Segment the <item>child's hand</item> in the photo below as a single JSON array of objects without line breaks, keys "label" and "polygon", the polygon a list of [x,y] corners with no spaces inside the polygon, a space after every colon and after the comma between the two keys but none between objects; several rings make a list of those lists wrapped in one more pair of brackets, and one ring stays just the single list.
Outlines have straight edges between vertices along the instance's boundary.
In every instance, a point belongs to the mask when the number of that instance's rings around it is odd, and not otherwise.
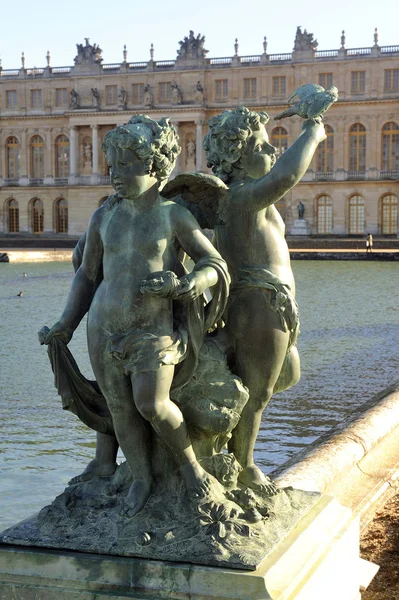
[{"label": "child's hand", "polygon": [[326,135],[324,125],[321,118],[312,118],[310,119],[306,119],[303,124],[302,129],[304,131],[311,131],[315,138],[318,144],[326,139]]},{"label": "child's hand", "polygon": [[197,298],[204,293],[208,286],[208,281],[205,275],[200,272],[202,271],[196,271],[198,272],[193,272],[185,276],[180,279],[181,284],[180,288],[176,290],[173,297],[180,300],[185,301],[192,301]]}]

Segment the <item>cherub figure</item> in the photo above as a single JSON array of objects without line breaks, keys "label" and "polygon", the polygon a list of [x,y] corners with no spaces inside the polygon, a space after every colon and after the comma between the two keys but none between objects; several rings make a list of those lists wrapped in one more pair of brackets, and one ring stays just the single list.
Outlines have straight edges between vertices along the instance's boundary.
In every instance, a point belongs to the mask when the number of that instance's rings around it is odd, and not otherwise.
[{"label": "cherub figure", "polygon": [[[199,346],[204,332],[219,319],[226,303],[227,288],[217,301],[213,298],[204,316],[202,293],[211,286],[217,286],[220,273],[228,289],[227,269],[218,252],[202,233],[197,222],[186,208],[160,197],[159,186],[170,174],[180,150],[176,130],[165,117],[157,122],[144,115],[139,115],[106,134],[103,145],[111,171],[111,181],[116,193],[92,215],[84,242],[84,248],[81,264],[74,277],[66,306],[60,319],[49,331],[43,343],[49,344],[55,335],[68,343],[86,312],[89,354],[94,374],[110,411],[117,440],[129,464],[134,479],[125,503],[125,510],[131,517],[141,510],[149,497],[153,480],[151,462],[151,428],[160,436],[173,455],[189,493],[193,496],[206,495],[215,483],[199,464],[193,450],[183,415],[178,407],[170,398],[170,387],[183,385],[195,370],[196,350]],[[106,455],[112,473],[117,441],[110,437],[108,447],[100,435],[96,458],[86,475],[102,474],[101,465]],[[187,275],[179,258],[180,251],[187,252],[196,264],[192,273]]]},{"label": "cherub figure", "polygon": [[284,237],[284,224],[274,204],[300,181],[309,166],[318,144],[325,139],[324,126],[317,120],[305,120],[300,136],[276,163],[276,150],[269,142],[265,126],[269,119],[265,112],[254,113],[243,106],[211,118],[209,122],[209,131],[203,143],[209,165],[216,176],[201,174],[180,174],[165,187],[163,192],[168,198],[182,194],[185,205],[192,208],[202,226],[214,229],[214,244],[227,263],[232,280],[225,320],[231,348],[231,368],[249,389],[250,397],[229,442],[229,448],[243,468],[238,480],[247,487],[272,493],[274,486],[255,463],[253,454],[263,412],[274,393],[290,387],[300,379],[300,364],[296,341],[299,331],[298,309],[295,300],[295,285],[290,263],[288,247]]}]

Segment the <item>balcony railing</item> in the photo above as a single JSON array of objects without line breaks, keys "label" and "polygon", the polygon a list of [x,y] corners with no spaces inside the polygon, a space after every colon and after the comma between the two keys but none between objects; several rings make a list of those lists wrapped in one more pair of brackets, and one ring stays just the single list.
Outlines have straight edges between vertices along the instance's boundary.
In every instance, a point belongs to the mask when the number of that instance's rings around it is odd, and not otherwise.
[{"label": "balcony railing", "polygon": [[5,186],[18,186],[19,184],[19,179],[17,178],[5,178],[4,181]]},{"label": "balcony railing", "polygon": [[68,177],[57,177],[55,178],[54,179],[54,184],[57,185],[67,185],[68,183]]},{"label": "balcony railing", "polygon": [[99,181],[100,184],[106,184],[106,185],[110,184],[110,180],[111,180],[110,176],[100,176]]},{"label": "balcony railing", "polygon": [[379,173],[380,180],[381,179],[399,179],[399,170],[381,170]]},{"label": "balcony railing", "polygon": [[29,185],[32,186],[39,186],[43,185],[43,178],[31,178],[29,181]]},{"label": "balcony railing", "polygon": [[314,179],[320,181],[330,180],[334,180],[335,178],[335,174],[333,171],[329,172],[323,172],[319,171],[321,172],[315,172],[314,175]]},{"label": "balcony railing", "polygon": [[347,179],[350,180],[364,180],[367,178],[367,174],[366,171],[348,171],[347,174]]}]

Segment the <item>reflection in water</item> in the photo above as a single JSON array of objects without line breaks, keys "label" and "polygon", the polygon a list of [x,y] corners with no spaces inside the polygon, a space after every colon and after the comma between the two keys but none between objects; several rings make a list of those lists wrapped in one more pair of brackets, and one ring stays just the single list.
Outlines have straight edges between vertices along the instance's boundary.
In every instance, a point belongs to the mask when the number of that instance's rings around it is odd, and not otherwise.
[{"label": "reflection in water", "polygon": [[[301,315],[301,332],[299,343],[302,365],[302,379],[297,386],[274,397],[265,413],[257,445],[257,460],[266,471],[270,471],[340,421],[359,405],[397,378],[397,361],[399,330],[399,301],[397,295],[397,265],[390,263],[299,261],[293,263]],[[45,349],[38,344],[37,331],[45,324],[51,326],[59,317],[68,293],[72,276],[72,267],[69,263],[10,264],[0,264],[0,383],[0,530],[40,509],[62,491],[69,479],[83,469],[93,454],[96,436],[68,412],[64,412],[54,387],[50,366]],[[87,355],[85,327],[82,323],[71,343],[71,349],[85,375],[92,377]],[[16,296],[22,289],[23,297]]]}]

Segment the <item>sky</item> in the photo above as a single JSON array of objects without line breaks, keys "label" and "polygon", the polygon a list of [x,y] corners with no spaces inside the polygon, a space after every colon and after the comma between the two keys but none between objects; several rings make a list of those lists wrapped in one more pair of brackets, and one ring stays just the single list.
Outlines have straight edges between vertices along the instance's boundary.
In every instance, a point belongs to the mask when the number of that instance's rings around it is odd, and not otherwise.
[{"label": "sky", "polygon": [[76,43],[84,43],[84,38],[89,37],[92,44],[97,43],[103,50],[104,63],[122,62],[123,44],[127,45],[129,62],[149,60],[149,45],[154,42],[155,60],[175,59],[178,42],[192,30],[205,36],[205,47],[209,50],[208,57],[221,57],[234,55],[234,41],[237,36],[239,43],[239,55],[262,54],[264,35],[268,41],[268,53],[291,52],[297,25],[312,32],[319,43],[318,50],[337,49],[340,44],[341,29],[346,31],[346,48],[373,46],[374,27],[378,27],[380,45],[399,45],[399,0],[339,0],[318,3],[307,0],[287,0],[273,4],[264,0],[196,0],[152,0],[148,1],[130,0],[123,3],[106,0],[69,0],[65,2],[50,0],[21,0],[17,1],[4,0],[0,13],[0,55],[3,69],[19,68],[22,50],[26,58],[26,67],[44,67],[46,51],[50,50],[52,66],[71,66],[76,53]]}]

